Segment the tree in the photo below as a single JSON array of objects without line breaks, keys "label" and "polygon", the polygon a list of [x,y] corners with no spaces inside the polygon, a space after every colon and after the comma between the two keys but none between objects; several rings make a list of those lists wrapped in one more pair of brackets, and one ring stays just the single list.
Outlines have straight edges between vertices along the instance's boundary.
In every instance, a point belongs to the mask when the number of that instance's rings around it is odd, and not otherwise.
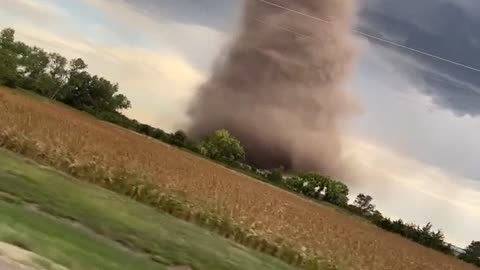
[{"label": "tree", "polygon": [[75,108],[82,109],[82,105],[83,101],[80,99],[84,99],[84,95],[89,83],[91,80],[91,76],[88,72],[84,71],[87,67],[86,63],[80,58],[70,60],[69,64],[70,70],[69,68],[67,82],[62,90],[63,96],[59,99],[63,102]]},{"label": "tree", "polygon": [[70,73],[78,73],[83,71],[89,66],[80,58],[75,58],[77,59],[72,59],[69,64],[70,66]]},{"label": "tree", "polygon": [[[26,48],[18,48],[19,52],[21,49],[23,52],[22,57],[18,58],[20,54],[16,54],[21,68],[21,74],[19,84],[22,88],[26,89],[31,90],[45,96],[52,92],[52,88],[55,87],[53,79],[50,76],[47,71],[48,65],[50,61],[47,53],[43,49],[36,47],[28,47]],[[23,47],[23,43],[18,43],[18,46]]]},{"label": "tree", "polygon": [[453,251],[450,246],[446,243],[445,242],[445,238],[444,233],[440,230],[436,230],[438,231],[430,233],[430,238],[428,243],[426,244],[429,246],[436,249],[448,254],[452,254],[454,252]]},{"label": "tree", "polygon": [[49,70],[49,74],[54,82],[55,85],[51,92],[50,98],[55,99],[58,97],[60,99],[64,98],[65,94],[62,90],[64,90],[64,87],[67,82],[68,73],[67,66],[68,60],[64,57],[57,53],[51,53],[47,56],[49,56],[49,64],[48,68]]},{"label": "tree", "polygon": [[171,142],[172,144],[180,147],[184,147],[188,139],[188,138],[185,132],[181,130],[177,131],[172,135],[172,140]]},{"label": "tree", "polygon": [[399,219],[392,222],[392,231],[399,233],[403,235],[404,235],[404,230],[405,224],[402,219]]},{"label": "tree", "polygon": [[0,33],[0,43],[1,47],[10,50],[12,50],[14,45],[15,37],[15,30],[11,28],[4,28]]},{"label": "tree", "polygon": [[116,94],[112,96],[109,106],[109,109],[112,110],[116,111],[119,110],[123,110],[131,108],[131,103],[130,101],[125,95],[121,94]]},{"label": "tree", "polygon": [[348,186],[347,187],[344,183],[334,180],[330,180],[327,184],[324,200],[334,204],[336,205],[343,206],[347,205],[348,201],[348,195],[349,191]]},{"label": "tree", "polygon": [[480,241],[472,241],[472,243],[466,248],[464,253],[459,256],[459,258],[465,261],[476,265],[480,267]]},{"label": "tree", "polygon": [[13,52],[14,44],[14,39],[15,31],[10,28],[6,28],[1,31],[0,36],[0,82],[6,85],[11,87],[15,87],[17,83],[18,78],[17,71],[17,60],[14,50]]},{"label": "tree", "polygon": [[371,216],[373,215],[375,211],[375,207],[372,203],[373,198],[369,195],[365,195],[361,193],[356,197],[356,198],[354,202],[354,206],[359,210],[361,214],[367,216]]},{"label": "tree", "polygon": [[216,130],[214,134],[209,137],[202,143],[201,148],[201,153],[213,159],[228,163],[241,162],[245,161],[245,151],[241,144],[239,140],[232,136],[230,134],[227,130]]},{"label": "tree", "polygon": [[29,46],[23,42],[15,41],[15,32],[12,28],[2,29],[0,36],[0,83],[13,87],[18,86],[50,98],[58,100],[78,109],[83,110],[100,117],[131,126],[135,126],[133,122],[128,121],[121,115],[120,111],[132,107],[126,96],[118,93],[119,86],[101,77],[90,75],[86,70],[88,66],[81,58],[74,59],[69,62],[66,58],[57,53],[48,53],[41,48]]},{"label": "tree", "polygon": [[319,199],[320,199],[322,192],[323,192],[330,181],[331,180],[327,177],[322,176],[316,173],[311,172],[309,173],[304,173],[299,175],[300,179],[301,177],[302,183],[301,192],[305,195],[312,198]]},{"label": "tree", "polygon": [[15,55],[10,51],[4,48],[0,48],[0,83],[2,83],[6,85],[11,87],[15,87],[17,83],[18,78],[16,68],[17,70],[17,65]]},{"label": "tree", "polygon": [[70,70],[69,78],[64,90],[65,96],[61,101],[75,108],[82,110],[87,110],[90,105],[91,98],[89,95],[90,91],[89,90],[92,79],[92,76],[88,72],[84,71],[79,72]]},{"label": "tree", "polygon": [[381,223],[384,219],[383,214],[379,211],[378,210],[374,210],[370,218],[373,222],[373,223],[377,224]]},{"label": "tree", "polygon": [[292,190],[299,193],[303,193],[304,181],[302,178],[296,175],[292,176],[291,176],[286,179],[285,183],[288,189]]},{"label": "tree", "polygon": [[65,103],[74,107],[91,113],[96,115],[102,112],[117,112],[120,110],[131,108],[131,104],[127,97],[122,94],[118,94],[119,85],[111,82],[102,77],[96,76],[92,76],[85,70],[87,66],[82,59],[75,59],[70,62],[70,69],[68,81],[64,89],[65,97],[61,100]]},{"label": "tree", "polygon": [[41,73],[35,78],[34,85],[29,89],[33,89],[36,92],[44,96],[45,96],[49,97],[53,95],[58,88],[58,86],[56,82],[49,74],[45,73]]},{"label": "tree", "polygon": [[278,183],[282,183],[283,179],[283,174],[284,168],[282,167],[275,169],[270,172],[268,176],[268,180],[273,183],[280,184]]},{"label": "tree", "polygon": [[61,81],[59,82],[65,83],[68,73],[67,66],[68,60],[64,57],[57,53],[50,53],[48,54],[49,60],[49,72],[52,77],[56,80]]}]

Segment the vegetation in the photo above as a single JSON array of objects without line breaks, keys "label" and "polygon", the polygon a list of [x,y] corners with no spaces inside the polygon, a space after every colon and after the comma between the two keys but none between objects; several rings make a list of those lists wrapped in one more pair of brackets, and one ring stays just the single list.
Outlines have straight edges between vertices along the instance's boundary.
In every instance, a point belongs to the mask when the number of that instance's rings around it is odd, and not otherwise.
[{"label": "vegetation", "polygon": [[195,269],[270,270],[293,270],[293,268],[276,259],[242,247],[193,225],[179,220],[119,195],[86,183],[67,177],[49,169],[40,169],[37,165],[0,150],[0,210],[2,214],[0,218],[0,241],[5,241],[32,251],[70,269],[165,269],[169,266],[188,265]]},{"label": "vegetation", "polygon": [[480,241],[474,241],[465,249],[465,253],[461,254],[459,257],[467,262],[468,262],[480,267]]},{"label": "vegetation", "polygon": [[62,102],[75,108],[95,114],[119,114],[119,110],[131,108],[130,101],[123,95],[118,93],[118,84],[114,84],[103,78],[91,75],[86,71],[87,65],[82,59],[74,59],[69,62],[66,58],[56,53],[47,53],[43,49],[36,47],[31,47],[22,42],[16,41],[14,36],[15,30],[8,28],[1,31],[0,38],[0,82],[12,87],[18,87],[30,90],[42,95]]},{"label": "vegetation", "polygon": [[375,205],[372,204],[373,199],[370,195],[366,195],[361,193],[356,198],[353,205],[353,211],[357,210],[359,214],[360,214],[364,216],[373,216],[375,212]]},{"label": "vegetation", "polygon": [[201,144],[200,149],[200,153],[212,159],[223,162],[229,164],[234,164],[234,162],[245,162],[245,152],[239,140],[231,136],[227,130],[217,130]]}]

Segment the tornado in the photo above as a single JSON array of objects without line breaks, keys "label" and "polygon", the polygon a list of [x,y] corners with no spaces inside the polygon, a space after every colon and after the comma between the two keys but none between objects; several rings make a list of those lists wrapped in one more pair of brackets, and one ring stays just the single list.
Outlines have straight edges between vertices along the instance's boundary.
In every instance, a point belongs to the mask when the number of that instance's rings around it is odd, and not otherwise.
[{"label": "tornado", "polygon": [[354,0],[245,0],[244,13],[240,29],[232,42],[218,58],[213,68],[210,78],[200,86],[196,95],[189,105],[188,115],[191,123],[187,129],[188,135],[201,139],[219,129],[227,129],[242,142],[247,154],[248,161],[258,167],[270,169],[282,167],[292,171],[316,171],[332,176],[341,175],[342,129],[349,118],[359,110],[359,106],[346,88],[358,53],[358,44],[353,32],[356,22],[356,5]]}]

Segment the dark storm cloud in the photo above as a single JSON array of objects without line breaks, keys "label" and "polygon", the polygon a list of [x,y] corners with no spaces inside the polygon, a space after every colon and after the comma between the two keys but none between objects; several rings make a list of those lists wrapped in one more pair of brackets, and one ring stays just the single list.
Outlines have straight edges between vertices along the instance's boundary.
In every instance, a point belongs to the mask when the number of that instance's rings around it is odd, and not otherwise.
[{"label": "dark storm cloud", "polygon": [[[405,45],[480,69],[480,16],[475,17],[472,13],[476,11],[480,12],[480,3],[476,3],[472,0],[461,0],[457,2],[444,0],[433,1],[429,0],[406,0],[402,1],[390,0],[363,0],[364,8],[362,12],[362,31],[395,39]],[[416,79],[418,83],[424,83],[422,90],[433,98],[434,102],[441,106],[452,110],[459,115],[470,115],[475,116],[480,115],[480,73],[413,53],[405,52],[419,61],[424,66],[412,66],[404,70],[412,79]]]}]

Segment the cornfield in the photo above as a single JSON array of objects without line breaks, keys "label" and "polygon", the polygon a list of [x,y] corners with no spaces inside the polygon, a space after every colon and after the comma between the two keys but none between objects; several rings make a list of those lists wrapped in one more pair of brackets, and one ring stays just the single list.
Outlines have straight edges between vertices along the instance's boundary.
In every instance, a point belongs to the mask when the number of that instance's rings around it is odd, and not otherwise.
[{"label": "cornfield", "polygon": [[[478,269],[454,258],[426,248],[396,235],[379,229],[365,221],[341,212],[337,209],[315,203],[230,170],[212,162],[179,150],[175,148],[107,123],[101,122],[88,115],[45,100],[37,99],[9,90],[0,89],[0,146],[24,155],[46,165],[52,166],[75,176],[101,185],[163,209],[182,218],[207,226],[227,237],[300,266],[310,269],[317,269],[311,258],[323,258],[322,264],[336,265],[340,269],[367,270],[393,269],[424,270]],[[215,221],[215,216],[222,217]]]}]

